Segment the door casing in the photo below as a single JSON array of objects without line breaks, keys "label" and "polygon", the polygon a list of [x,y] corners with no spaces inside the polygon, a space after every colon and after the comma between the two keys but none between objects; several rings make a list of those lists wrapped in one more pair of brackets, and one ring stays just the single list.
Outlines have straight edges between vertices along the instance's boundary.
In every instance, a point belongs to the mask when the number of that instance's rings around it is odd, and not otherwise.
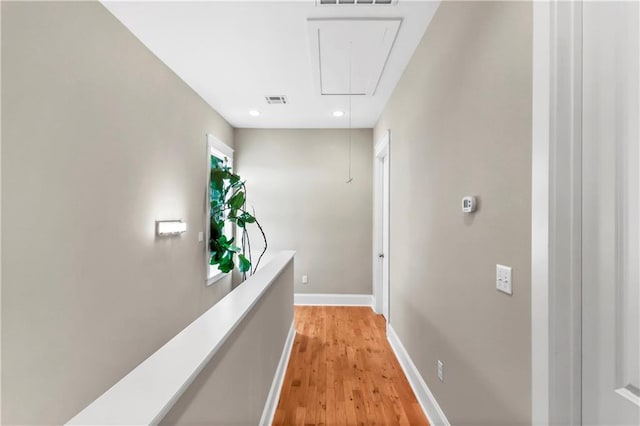
[{"label": "door casing", "polygon": [[532,170],[532,271],[531,281],[532,424],[580,424],[582,419],[581,394],[581,251],[582,159],[582,2],[545,1],[533,3],[533,17]]},{"label": "door casing", "polygon": [[[390,221],[390,130],[387,130],[379,141],[375,144],[373,157],[374,165],[374,228],[373,232],[374,238],[372,260],[374,283],[373,289],[374,297],[374,309],[377,314],[383,314],[388,324],[390,320],[390,309],[389,305],[390,299],[389,249]],[[380,261],[379,254],[384,254],[384,258]]]}]

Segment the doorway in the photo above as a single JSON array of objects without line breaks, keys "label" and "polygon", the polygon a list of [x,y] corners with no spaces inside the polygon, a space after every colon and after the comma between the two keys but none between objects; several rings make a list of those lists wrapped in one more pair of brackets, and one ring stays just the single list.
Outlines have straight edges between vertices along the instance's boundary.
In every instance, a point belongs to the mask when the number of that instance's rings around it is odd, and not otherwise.
[{"label": "doorway", "polygon": [[639,280],[640,210],[639,85],[639,44],[640,8],[637,2],[534,2],[532,231],[532,424],[601,424],[616,425],[640,423],[640,355]]},{"label": "doorway", "polygon": [[639,282],[640,244],[639,212],[640,188],[638,171],[640,167],[639,130],[639,42],[640,10],[638,2],[583,2],[583,30],[582,153],[582,367],[582,424],[640,425],[640,286]]},{"label": "doorway", "polygon": [[373,288],[375,302],[374,306],[376,313],[383,315],[388,325],[390,321],[389,249],[390,183],[389,165],[390,149],[390,130],[387,130],[381,139],[375,144],[374,151],[374,236],[373,269],[374,283]]}]

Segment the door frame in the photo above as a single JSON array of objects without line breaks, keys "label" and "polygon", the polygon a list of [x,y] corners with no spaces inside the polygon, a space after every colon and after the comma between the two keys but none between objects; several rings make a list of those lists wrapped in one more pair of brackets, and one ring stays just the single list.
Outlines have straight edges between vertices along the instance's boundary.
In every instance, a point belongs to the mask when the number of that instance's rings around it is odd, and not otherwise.
[{"label": "door frame", "polygon": [[582,143],[582,2],[543,1],[533,3],[533,81],[532,104],[532,183],[531,298],[532,424],[582,424],[581,394],[582,367],[581,362],[582,305],[581,298],[581,266]]},{"label": "door frame", "polygon": [[[373,217],[373,244],[372,263],[373,283],[374,311],[385,316],[386,322],[390,324],[390,284],[389,263],[390,253],[389,248],[390,222],[390,131],[389,128],[375,144],[373,152],[374,172]],[[379,214],[385,208],[388,222],[386,229],[386,240],[384,236],[383,215]],[[385,186],[387,193],[387,204],[383,205]],[[384,253],[382,266],[378,259],[379,253]],[[386,289],[384,285],[385,280],[380,278],[386,269]],[[385,307],[384,300],[385,293],[387,302]],[[379,160],[386,158],[384,164]]]}]

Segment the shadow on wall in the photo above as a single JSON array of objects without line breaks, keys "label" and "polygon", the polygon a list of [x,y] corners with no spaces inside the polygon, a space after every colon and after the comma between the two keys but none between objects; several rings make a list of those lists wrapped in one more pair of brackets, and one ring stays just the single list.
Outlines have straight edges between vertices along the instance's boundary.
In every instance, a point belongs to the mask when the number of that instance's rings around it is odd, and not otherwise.
[{"label": "shadow on wall", "polygon": [[[395,330],[401,328],[406,331],[405,335],[416,336],[429,336],[430,340],[410,341],[400,336],[402,342],[427,385],[445,414],[452,425],[478,425],[478,419],[483,419],[482,424],[513,426],[529,424],[525,419],[513,422],[518,418],[518,413],[509,405],[513,402],[502,397],[496,389],[486,386],[481,393],[474,392],[472,387],[464,385],[464,382],[489,384],[485,374],[465,361],[469,354],[464,354],[458,351],[442,353],[440,348],[456,348],[456,342],[441,333],[425,314],[423,309],[413,305],[417,302],[404,301],[402,305],[410,318],[420,318],[420,321],[408,321],[399,325]],[[474,417],[466,417],[456,418],[453,414],[462,412],[454,406],[446,405],[444,401],[463,401],[467,404],[471,401],[473,406],[467,406],[463,411]],[[441,360],[444,364],[444,381],[440,382],[437,376],[437,360]],[[488,342],[478,337],[478,344],[493,344],[500,347],[501,342]],[[493,407],[500,407],[500,411],[496,412]],[[509,357],[509,353],[504,353],[504,357]],[[509,371],[503,373],[508,376]]]},{"label": "shadow on wall", "polygon": [[[458,99],[469,101],[469,92],[474,92],[474,82],[487,79],[487,75],[481,72],[469,73],[469,63],[479,63],[479,58],[487,53],[486,45],[490,44],[487,39],[488,36],[495,36],[495,30],[504,20],[500,18],[503,11],[500,1],[482,1],[482,8],[476,8],[476,14],[460,13],[455,14],[460,23],[456,25],[456,31],[448,31],[446,42],[447,48],[435,52],[447,57],[433,58],[434,62],[446,63],[447,67],[431,68],[429,72],[434,73],[441,71],[440,75],[432,75],[429,79],[433,81],[456,82],[460,84],[444,84],[437,86],[429,86],[432,98],[446,99],[453,101]],[[466,1],[447,3],[447,7],[465,8],[469,6]],[[479,96],[478,103],[473,107],[482,109],[486,106],[482,102],[483,98]],[[453,55],[449,52],[464,52],[464,54]],[[495,61],[501,61],[506,58],[496,57]],[[505,32],[512,29],[504,27]],[[416,88],[416,92],[425,90]]]}]

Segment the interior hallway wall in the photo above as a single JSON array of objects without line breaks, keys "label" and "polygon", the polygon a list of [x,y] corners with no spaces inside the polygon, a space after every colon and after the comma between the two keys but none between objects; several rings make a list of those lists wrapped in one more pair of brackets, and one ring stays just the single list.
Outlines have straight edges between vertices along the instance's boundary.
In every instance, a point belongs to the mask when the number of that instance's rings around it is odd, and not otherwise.
[{"label": "interior hallway wall", "polygon": [[[98,2],[2,2],[2,391],[2,424],[60,424],[72,417],[229,291],[230,278],[205,289],[205,245],[198,242],[198,231],[204,230],[207,165],[205,133],[211,133],[228,144],[233,144],[233,128],[163,64]],[[188,225],[187,233],[175,238],[156,239],[154,227],[158,219],[184,219]]]},{"label": "interior hallway wall", "polygon": [[[196,378],[178,399],[159,424],[164,425],[220,426],[229,425],[245,426],[258,425],[291,327],[294,320],[293,291],[293,274],[294,264],[293,259],[273,278],[273,282],[252,308],[216,352]],[[248,281],[246,286],[255,284]]]},{"label": "interior hallway wall", "polygon": [[[391,128],[390,174],[391,184],[390,287],[391,323],[449,420],[454,425],[514,425],[531,423],[531,327],[530,314],[531,204],[532,4],[528,2],[445,2],[441,4],[375,128],[375,141]],[[513,297],[496,291],[496,263],[513,267]],[[480,206],[475,214],[463,215],[460,202],[465,195],[477,195]],[[444,362],[444,383],[437,379],[437,360]]]},{"label": "interior hallway wall", "polygon": [[[348,169],[348,134],[346,129],[235,129],[235,160],[238,173],[249,183],[248,200],[265,230],[270,250],[296,250],[295,277],[295,293],[354,294],[372,294],[372,188],[373,150],[371,129],[353,129],[352,135],[353,182],[347,185]],[[251,243],[254,254],[260,251],[260,236],[252,231]],[[302,275],[308,275],[308,284],[302,284]]]}]

